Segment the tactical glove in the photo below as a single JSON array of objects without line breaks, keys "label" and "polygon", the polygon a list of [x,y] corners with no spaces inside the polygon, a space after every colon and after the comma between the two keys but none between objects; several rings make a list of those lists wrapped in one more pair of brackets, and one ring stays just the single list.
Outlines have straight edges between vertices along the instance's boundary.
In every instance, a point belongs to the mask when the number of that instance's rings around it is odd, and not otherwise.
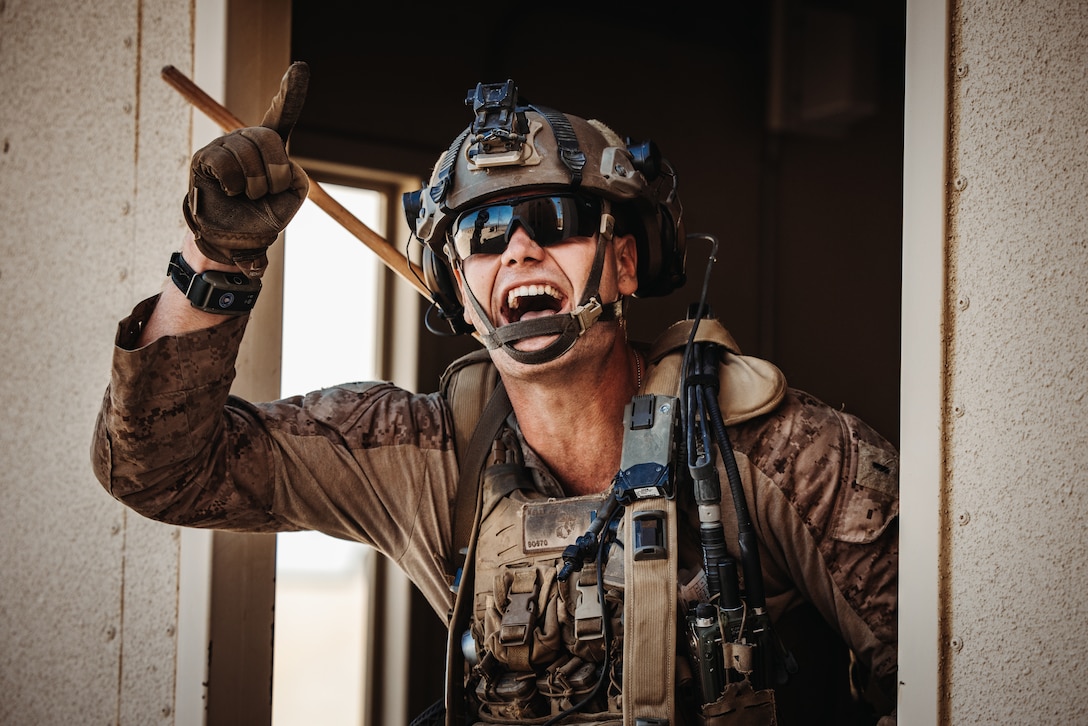
[{"label": "tactical glove", "polygon": [[301,111],[308,87],[309,71],[307,63],[297,62],[291,65],[283,77],[279,91],[259,126],[242,128],[217,139],[195,153],[191,162],[190,189],[183,204],[183,213],[201,252],[216,262],[235,265],[250,278],[261,278],[267,266],[266,251],[293,217],[307,197],[309,182],[303,169],[288,158],[285,145]]}]

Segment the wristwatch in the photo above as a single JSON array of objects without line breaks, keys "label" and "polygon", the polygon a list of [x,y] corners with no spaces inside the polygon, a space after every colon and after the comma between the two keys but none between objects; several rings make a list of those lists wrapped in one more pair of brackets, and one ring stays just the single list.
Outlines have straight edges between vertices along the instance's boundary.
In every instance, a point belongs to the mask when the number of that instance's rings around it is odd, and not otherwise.
[{"label": "wristwatch", "polygon": [[247,313],[253,308],[262,286],[260,279],[251,279],[239,272],[209,271],[197,274],[182,256],[180,252],[174,252],[171,256],[167,272],[174,283],[196,309],[219,314],[238,315]]}]

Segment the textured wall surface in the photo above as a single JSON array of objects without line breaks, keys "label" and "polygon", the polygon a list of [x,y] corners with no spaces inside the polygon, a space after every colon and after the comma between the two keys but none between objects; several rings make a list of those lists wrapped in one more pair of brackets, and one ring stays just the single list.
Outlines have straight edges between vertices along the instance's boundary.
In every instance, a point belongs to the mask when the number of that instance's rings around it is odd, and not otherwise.
[{"label": "textured wall surface", "polygon": [[1088,723],[1088,702],[1081,696],[1088,648],[1088,569],[1085,558],[1088,539],[1088,179],[1088,4],[1078,0],[1033,3],[963,0],[952,5],[949,292],[947,487],[943,655],[948,689],[945,718],[950,724]]},{"label": "textured wall surface", "polygon": [[192,66],[192,7],[176,0],[69,2],[62,0],[5,0],[0,3],[0,299],[0,398],[5,414],[0,443],[0,724],[172,723],[178,562],[177,531],[128,513],[99,486],[91,473],[88,451],[94,418],[108,379],[112,337],[117,321],[144,295],[159,288],[168,255],[181,239],[179,204],[188,171],[190,116],[187,104],[158,77],[167,62],[185,70]]}]

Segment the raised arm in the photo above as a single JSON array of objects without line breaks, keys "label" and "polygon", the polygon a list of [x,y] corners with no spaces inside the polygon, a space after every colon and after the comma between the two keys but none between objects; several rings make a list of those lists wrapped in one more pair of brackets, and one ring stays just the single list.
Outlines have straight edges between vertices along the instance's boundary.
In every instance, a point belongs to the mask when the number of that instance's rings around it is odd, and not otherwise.
[{"label": "raised arm", "polygon": [[303,169],[289,160],[285,145],[299,115],[308,84],[308,67],[298,62],[288,70],[260,126],[247,127],[221,136],[195,153],[181,211],[191,231],[163,268],[168,274],[160,295],[141,302],[118,327],[111,379],[97,422],[91,453],[96,475],[111,493],[145,515],[177,523],[200,522],[246,529],[276,526],[268,522],[274,461],[259,413],[251,403],[228,399],[238,348],[267,263],[266,252],[303,203],[310,185]]}]

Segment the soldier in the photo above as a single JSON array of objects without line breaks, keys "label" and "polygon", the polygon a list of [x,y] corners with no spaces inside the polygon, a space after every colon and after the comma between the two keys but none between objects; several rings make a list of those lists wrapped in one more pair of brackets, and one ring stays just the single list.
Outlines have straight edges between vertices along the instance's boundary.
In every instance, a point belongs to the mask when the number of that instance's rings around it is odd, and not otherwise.
[{"label": "soldier", "polygon": [[[309,182],[284,148],[305,96],[306,66],[293,65],[262,124],[225,135],[195,154],[183,212],[191,230],[171,259],[162,293],[143,302],[118,326],[113,375],[96,427],[92,457],[97,476],[112,495],[145,516],[178,525],[257,532],[311,529],[374,546],[399,564],[449,625],[446,701],[418,723],[702,725],[894,722],[898,487],[896,450],[864,423],[788,386],[773,364],[742,354],[726,330],[700,306],[648,346],[627,339],[625,300],[669,294],[684,282],[686,239],[675,171],[652,144],[625,141],[603,123],[520,102],[513,82],[479,86],[469,93],[474,119],[437,161],[427,185],[404,198],[406,218],[424,249],[424,270],[436,307],[455,332],[476,334],[485,348],[451,365],[436,394],[415,394],[381,382],[348,384],[272,402],[253,403],[229,396],[236,354],[266,261],[264,254],[305,199]],[[874,698],[850,697],[864,683]]]}]

